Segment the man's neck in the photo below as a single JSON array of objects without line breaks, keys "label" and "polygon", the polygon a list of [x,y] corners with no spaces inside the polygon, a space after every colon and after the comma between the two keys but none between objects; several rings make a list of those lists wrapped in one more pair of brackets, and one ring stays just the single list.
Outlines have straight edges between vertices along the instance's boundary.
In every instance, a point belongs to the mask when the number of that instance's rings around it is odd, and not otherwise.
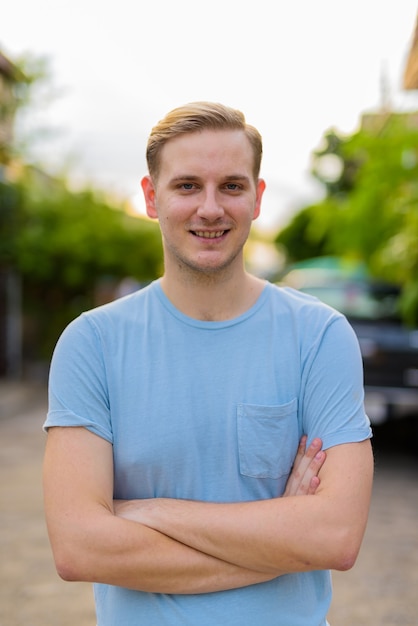
[{"label": "man's neck", "polygon": [[206,274],[208,275],[175,277],[166,273],[160,281],[164,292],[171,302],[181,311],[190,317],[206,321],[223,321],[237,317],[253,306],[264,288],[266,282],[242,270],[242,274],[231,276]]}]

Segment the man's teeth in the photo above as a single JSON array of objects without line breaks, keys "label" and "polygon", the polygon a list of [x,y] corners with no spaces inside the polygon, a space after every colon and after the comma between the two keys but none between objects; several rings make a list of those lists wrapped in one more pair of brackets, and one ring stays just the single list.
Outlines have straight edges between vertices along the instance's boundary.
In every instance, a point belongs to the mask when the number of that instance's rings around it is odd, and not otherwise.
[{"label": "man's teeth", "polygon": [[209,231],[196,231],[196,235],[200,237],[207,238],[214,238],[221,237],[224,233],[225,231],[221,230],[223,231],[207,232]]}]

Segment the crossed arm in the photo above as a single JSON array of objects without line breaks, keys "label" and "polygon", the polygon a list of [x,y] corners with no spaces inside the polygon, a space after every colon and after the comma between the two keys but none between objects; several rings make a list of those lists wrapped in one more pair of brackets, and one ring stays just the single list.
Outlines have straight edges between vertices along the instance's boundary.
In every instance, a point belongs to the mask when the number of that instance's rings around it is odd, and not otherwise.
[{"label": "crossed arm", "polygon": [[316,439],[306,451],[305,440],[301,443],[284,497],[252,502],[225,504],[165,499],[139,500],[113,502],[113,462],[111,444],[82,428],[51,428],[48,435],[44,466],[45,510],[49,534],[58,572],[64,579],[101,582],[144,591],[171,593],[201,593],[239,587],[269,580],[284,573],[328,568],[347,569],[354,563],[364,533],[371,490],[372,460],[370,443],[345,444],[320,453],[321,441]]}]

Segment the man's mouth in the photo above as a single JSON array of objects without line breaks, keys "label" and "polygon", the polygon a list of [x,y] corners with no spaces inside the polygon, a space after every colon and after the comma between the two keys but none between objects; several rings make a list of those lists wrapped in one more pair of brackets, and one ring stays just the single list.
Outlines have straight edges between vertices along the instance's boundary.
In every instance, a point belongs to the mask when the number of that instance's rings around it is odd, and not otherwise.
[{"label": "man's mouth", "polygon": [[194,235],[200,237],[208,239],[213,239],[221,237],[226,231],[224,230],[220,230],[218,231],[192,231]]}]

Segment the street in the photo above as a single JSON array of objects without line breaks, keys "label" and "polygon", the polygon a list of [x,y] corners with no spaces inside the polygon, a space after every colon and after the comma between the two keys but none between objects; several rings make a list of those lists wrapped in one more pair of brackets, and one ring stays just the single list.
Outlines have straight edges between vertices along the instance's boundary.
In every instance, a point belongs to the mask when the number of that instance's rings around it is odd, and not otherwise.
[{"label": "street", "polygon": [[[46,409],[46,393],[44,388],[35,385],[25,390],[24,398],[12,404],[2,400],[14,393],[17,398],[20,389],[8,390],[3,382],[0,386],[0,515],[1,519],[0,626],[95,626],[95,617],[91,587],[87,584],[62,582],[55,572],[49,547],[43,515],[41,480],[41,468],[45,436],[41,429]],[[409,422],[376,428],[374,444],[375,449],[376,471],[370,518],[361,554],[351,572],[334,572],[334,599],[329,618],[330,626],[418,626],[418,453],[412,442]]]}]

